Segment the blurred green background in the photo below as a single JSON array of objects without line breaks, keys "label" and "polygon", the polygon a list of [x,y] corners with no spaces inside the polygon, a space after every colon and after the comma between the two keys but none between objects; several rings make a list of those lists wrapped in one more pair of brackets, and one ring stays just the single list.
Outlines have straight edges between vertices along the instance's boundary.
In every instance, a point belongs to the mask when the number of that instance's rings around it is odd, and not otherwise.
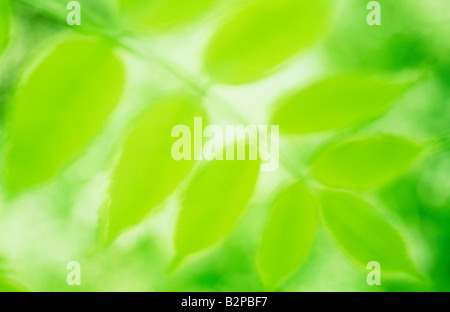
[{"label": "blurred green background", "polygon": [[[0,291],[450,291],[450,2],[446,0],[381,0],[381,26],[367,25],[367,0],[193,0],[81,0],[81,25],[67,25],[68,0],[0,0]],[[249,161],[175,162],[170,155],[172,127],[181,123],[192,127],[193,117],[202,116],[205,124],[230,125],[280,125],[280,167],[274,172],[259,172],[259,162]],[[381,262],[381,286],[369,286],[366,281],[368,261]],[[77,260],[81,266],[81,286],[68,286],[66,264]]]}]

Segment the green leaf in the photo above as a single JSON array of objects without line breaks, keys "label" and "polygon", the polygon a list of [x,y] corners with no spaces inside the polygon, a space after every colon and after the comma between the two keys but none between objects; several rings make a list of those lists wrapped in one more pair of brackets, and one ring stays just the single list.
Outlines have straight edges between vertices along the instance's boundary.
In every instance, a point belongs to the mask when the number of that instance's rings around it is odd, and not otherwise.
[{"label": "green leaf", "polygon": [[119,0],[120,12],[123,17],[125,22],[133,27],[133,28],[147,32],[154,32],[167,29],[190,20],[209,8],[216,0],[198,0],[194,1],[174,0]]},{"label": "green leaf", "polygon": [[291,186],[279,194],[275,202],[272,214],[264,232],[258,255],[258,262],[261,273],[266,284],[270,287],[276,287],[282,280],[290,275],[302,265],[309,253],[314,243],[319,222],[317,213],[318,205],[316,197],[307,188],[301,181]]},{"label": "green leaf", "polygon": [[101,129],[105,121],[119,101],[124,84],[124,69],[121,61],[105,42],[87,39],[70,39],[58,45],[28,76],[23,78],[10,108],[9,121],[7,129],[10,144],[6,157],[6,182],[8,190],[13,194],[37,185],[50,179],[79,154]]},{"label": "green leaf", "polygon": [[301,134],[322,131],[335,130],[367,122],[380,116],[388,110],[393,102],[406,90],[409,84],[401,83],[394,83],[390,81],[358,74],[359,75],[341,75],[320,81],[306,88],[284,97],[277,103],[272,119],[272,124],[280,125],[280,131],[289,134]]},{"label": "green leaf", "polygon": [[198,174],[194,177],[189,186],[182,204],[182,209],[178,218],[175,240],[176,254],[174,265],[181,261],[185,256],[196,252],[215,244],[233,228],[248,202],[253,192],[260,168],[260,160],[212,160],[207,163]]},{"label": "green leaf", "polygon": [[320,151],[313,161],[313,172],[317,179],[326,186],[349,189],[360,191],[371,189],[382,185],[392,179],[406,172],[417,158],[421,151],[421,147],[417,144],[399,137],[388,135],[375,135],[367,137],[340,141],[331,144]]},{"label": "green leaf", "polygon": [[212,39],[207,48],[205,62],[205,68],[215,82],[231,84],[240,84],[253,81],[266,75],[273,71],[282,63],[294,55],[300,50],[309,46],[317,40],[327,23],[329,7],[323,0],[310,1],[304,0],[257,0],[252,2],[214,34]]},{"label": "green leaf", "polygon": [[369,262],[376,261],[380,263],[382,272],[402,272],[417,275],[417,271],[408,254],[403,240],[395,228],[387,222],[375,211],[373,207],[364,201],[348,193],[326,190],[321,193],[320,197],[323,215],[328,228],[340,246],[357,262],[365,268]]},{"label": "green leaf", "polygon": [[194,117],[202,117],[204,113],[199,98],[184,96],[165,97],[156,103],[156,107],[147,112],[138,123],[125,142],[119,162],[113,173],[110,189],[110,199],[108,213],[107,241],[111,241],[130,226],[139,224],[152,209],[163,202],[177,187],[191,170],[195,162],[187,160],[175,161],[171,154],[172,145],[177,139],[172,137],[172,127],[179,125],[188,125],[193,134]]},{"label": "green leaf", "polygon": [[1,1],[0,4],[0,54],[1,54],[7,45],[9,39],[10,25],[10,16],[11,10],[8,1]]}]

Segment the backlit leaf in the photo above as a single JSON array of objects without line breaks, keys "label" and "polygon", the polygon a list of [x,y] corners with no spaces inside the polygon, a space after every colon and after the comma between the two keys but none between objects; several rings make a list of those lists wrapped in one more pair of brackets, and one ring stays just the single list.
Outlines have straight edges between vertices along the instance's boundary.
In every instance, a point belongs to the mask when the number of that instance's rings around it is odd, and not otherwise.
[{"label": "backlit leaf", "polygon": [[323,215],[328,228],[340,246],[357,262],[365,268],[368,263],[372,261],[376,261],[380,263],[382,272],[403,272],[415,275],[417,271],[408,254],[404,242],[395,228],[387,222],[375,211],[373,207],[364,201],[350,194],[336,191],[327,190],[322,192],[320,197],[322,206]]},{"label": "backlit leaf", "polygon": [[374,135],[368,137],[339,141],[331,144],[320,151],[313,161],[313,172],[317,179],[326,186],[350,189],[362,191],[377,187],[407,171],[408,169],[416,159],[421,151],[421,147],[415,143],[399,137],[388,135]]},{"label": "backlit leaf", "polygon": [[248,202],[251,196],[258,177],[260,166],[260,160],[211,160],[205,166],[193,179],[186,192],[181,211],[178,219],[175,243],[177,256],[175,262],[181,261],[185,256],[196,252],[215,244],[233,228]]},{"label": "backlit leaf", "polygon": [[280,131],[289,134],[298,134],[339,129],[363,123],[380,116],[389,109],[391,105],[406,89],[408,85],[403,83],[394,83],[383,79],[379,79],[362,75],[341,75],[320,81],[306,88],[282,98],[279,102],[272,118],[272,124],[280,125]]},{"label": "backlit leaf", "polygon": [[306,258],[309,254],[314,242],[318,225],[318,213],[317,215],[318,203],[316,197],[310,192],[302,182],[291,186],[278,195],[274,205],[273,211],[265,230],[264,233],[258,256],[258,263],[263,278],[267,285],[276,287],[282,280],[291,274],[302,265]]},{"label": "backlit leaf", "polygon": [[192,137],[194,132],[193,127],[194,117],[202,117],[204,114],[198,98],[185,96],[164,98],[140,120],[125,142],[119,162],[113,173],[110,189],[110,202],[107,211],[108,217],[107,240],[111,241],[128,227],[139,224],[154,207],[161,203],[172,193],[193,167],[194,161],[185,160],[175,161],[171,153],[172,145],[176,139],[171,136],[172,128],[178,125],[187,125],[191,129]]},{"label": "backlit leaf", "polygon": [[329,5],[322,0],[311,1],[305,0],[256,0],[253,1],[215,33],[206,51],[205,66],[207,71],[215,82],[231,84],[239,84],[252,81],[270,73],[279,65],[294,55],[300,50],[309,46],[317,40],[325,26],[328,17]]},{"label": "backlit leaf", "polygon": [[6,183],[10,193],[15,193],[49,180],[75,157],[99,131],[107,118],[119,101],[124,83],[124,69],[121,61],[106,43],[100,41],[84,39],[70,39],[56,46],[52,51],[28,76],[24,77],[11,104],[7,131],[10,145],[6,157]]},{"label": "backlit leaf", "polygon": [[123,17],[125,22],[131,25],[135,28],[144,31],[153,32],[166,29],[189,20],[201,13],[211,6],[216,0],[198,0],[194,1],[174,0],[119,0],[120,12]]}]

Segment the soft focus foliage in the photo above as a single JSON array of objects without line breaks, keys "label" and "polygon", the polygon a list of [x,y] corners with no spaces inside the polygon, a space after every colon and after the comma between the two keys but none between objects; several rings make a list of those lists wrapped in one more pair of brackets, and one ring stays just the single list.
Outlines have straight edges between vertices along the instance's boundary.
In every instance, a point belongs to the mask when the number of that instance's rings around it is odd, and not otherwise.
[{"label": "soft focus foliage", "polygon": [[[215,0],[81,0],[81,25],[67,25],[67,0],[0,0],[0,291],[441,291],[450,291],[450,129],[450,35],[449,0],[381,0],[381,26],[369,26],[366,22],[368,0],[247,0],[243,1]],[[180,138],[171,136],[173,127],[186,124],[193,138],[208,125],[280,125],[279,169],[269,172],[263,171],[263,160],[175,161],[171,154],[172,144]],[[366,263],[377,260],[381,266],[381,286],[368,286]],[[66,280],[68,262],[80,262],[82,285],[69,287]],[[194,117],[203,117],[202,129],[194,129]],[[237,143],[227,136],[219,147]]]}]

